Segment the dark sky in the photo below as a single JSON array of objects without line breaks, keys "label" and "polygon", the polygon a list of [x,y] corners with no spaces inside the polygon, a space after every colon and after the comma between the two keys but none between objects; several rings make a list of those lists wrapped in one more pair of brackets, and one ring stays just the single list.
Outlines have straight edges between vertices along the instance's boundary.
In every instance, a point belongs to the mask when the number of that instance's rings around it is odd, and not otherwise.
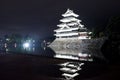
[{"label": "dark sky", "polygon": [[80,19],[82,20],[84,25],[89,28],[95,27],[97,26],[104,27],[107,22],[110,16],[113,16],[120,15],[120,0],[0,0],[0,36],[1,34],[10,33],[14,33],[29,34],[36,35],[43,38],[44,37],[52,36],[53,34],[53,30],[57,28],[57,26],[55,26],[61,22],[58,21],[62,18],[61,14],[65,13],[65,12],[67,9],[68,8],[72,9],[76,14],[80,15],[79,18]]}]

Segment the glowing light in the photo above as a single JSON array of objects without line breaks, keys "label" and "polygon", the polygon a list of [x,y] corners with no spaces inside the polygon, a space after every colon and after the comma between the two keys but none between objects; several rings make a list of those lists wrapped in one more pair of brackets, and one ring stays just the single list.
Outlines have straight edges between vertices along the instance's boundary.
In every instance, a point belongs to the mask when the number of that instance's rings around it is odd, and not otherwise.
[{"label": "glowing light", "polygon": [[6,41],[10,41],[9,37],[8,39],[7,37]]},{"label": "glowing light", "polygon": [[25,48],[29,48],[30,46],[31,45],[27,42],[23,44],[24,49]]},{"label": "glowing light", "polygon": [[62,74],[62,76],[65,76],[67,80],[70,80],[79,75],[79,73],[70,74],[66,73]]}]

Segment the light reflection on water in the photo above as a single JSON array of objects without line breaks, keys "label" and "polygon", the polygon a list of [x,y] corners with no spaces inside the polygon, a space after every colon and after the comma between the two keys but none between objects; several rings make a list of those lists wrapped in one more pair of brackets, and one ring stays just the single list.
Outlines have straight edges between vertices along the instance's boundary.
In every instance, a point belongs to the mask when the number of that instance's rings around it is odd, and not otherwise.
[{"label": "light reflection on water", "polygon": [[22,44],[21,43],[19,44],[16,43],[12,44],[4,43],[0,43],[0,51],[7,52],[16,52],[20,53],[25,52],[30,53],[35,52],[39,50],[40,46],[35,44],[36,43],[30,43],[26,42]]},{"label": "light reflection on water", "polygon": [[74,62],[64,62],[66,63],[62,63],[58,65],[62,67],[63,68],[58,69],[63,72],[62,75],[64,78],[64,80],[75,80],[73,79],[77,76],[79,76],[79,75],[78,71],[82,70],[82,65],[83,67],[84,63]]},{"label": "light reflection on water", "polygon": [[[87,63],[84,63],[84,61],[89,62],[93,61],[92,56],[88,54],[89,55],[85,54],[79,54],[79,58],[78,56],[73,56],[54,55],[55,58],[60,58],[62,56],[62,58],[67,59],[69,59],[68,62],[64,62],[64,63],[57,64],[54,66],[52,66],[53,68],[51,70],[51,72],[54,72],[55,70],[56,75],[52,77],[59,77],[55,80],[76,80],[76,77],[81,77],[81,72],[84,73],[82,68],[87,65],[85,64]],[[46,55],[50,54],[51,53],[49,49],[48,51],[48,48],[44,51],[42,48],[38,47],[33,47],[25,49],[20,46],[18,47],[6,47],[2,48],[2,51],[5,51],[5,53],[13,52],[18,53],[32,54],[39,55],[41,54],[44,55],[43,52],[47,51],[45,54]],[[44,72],[45,69],[51,67],[51,66],[46,66],[44,70],[43,68],[43,72]],[[49,72],[44,74],[45,75],[47,74],[48,75],[50,74]],[[55,68],[53,67],[57,66],[57,68]],[[73,61],[73,60],[77,60],[78,61]],[[84,75],[83,73],[82,77]],[[42,74],[43,74],[43,73],[39,73]],[[81,62],[82,60],[83,62]],[[53,54],[52,55],[53,57]],[[57,75],[59,76],[56,76]]]}]

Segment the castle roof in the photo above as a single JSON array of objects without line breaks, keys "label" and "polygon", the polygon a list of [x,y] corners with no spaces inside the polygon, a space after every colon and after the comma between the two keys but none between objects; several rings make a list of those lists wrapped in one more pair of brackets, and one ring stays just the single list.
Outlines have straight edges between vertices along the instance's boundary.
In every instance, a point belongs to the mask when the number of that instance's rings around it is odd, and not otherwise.
[{"label": "castle roof", "polygon": [[74,17],[66,17],[62,19],[61,18],[60,22],[65,22],[66,24],[66,22],[79,21],[79,22],[82,21]]},{"label": "castle roof", "polygon": [[72,16],[77,17],[80,15],[75,14],[72,10],[68,9],[67,10],[64,14],[61,15],[64,17]]},{"label": "castle roof", "polygon": [[78,30],[80,28],[76,27],[78,28],[71,28],[61,29],[57,29],[53,31],[57,32],[65,32],[69,31]]},{"label": "castle roof", "polygon": [[60,36],[58,37],[63,36],[71,36],[78,35],[78,32],[72,32],[71,33],[67,33],[57,34],[53,34],[56,36]]}]

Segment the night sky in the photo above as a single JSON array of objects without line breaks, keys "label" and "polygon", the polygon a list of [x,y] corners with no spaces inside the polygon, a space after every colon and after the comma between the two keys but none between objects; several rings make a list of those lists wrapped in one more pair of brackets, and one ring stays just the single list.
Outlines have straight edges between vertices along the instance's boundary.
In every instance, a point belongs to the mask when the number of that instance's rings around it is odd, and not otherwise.
[{"label": "night sky", "polygon": [[80,15],[79,18],[80,19],[82,20],[82,25],[83,23],[86,27],[91,28],[98,26],[103,27],[107,24],[108,21],[110,16],[116,16],[120,15],[120,0],[1,0],[0,3],[0,35],[2,35],[12,33],[29,34],[36,36],[38,36],[42,38],[52,36],[53,34],[53,30],[57,28],[57,26],[56,25],[60,23],[59,20],[64,17],[62,17],[61,14],[65,13],[67,9],[68,8],[72,9],[76,14]]}]

